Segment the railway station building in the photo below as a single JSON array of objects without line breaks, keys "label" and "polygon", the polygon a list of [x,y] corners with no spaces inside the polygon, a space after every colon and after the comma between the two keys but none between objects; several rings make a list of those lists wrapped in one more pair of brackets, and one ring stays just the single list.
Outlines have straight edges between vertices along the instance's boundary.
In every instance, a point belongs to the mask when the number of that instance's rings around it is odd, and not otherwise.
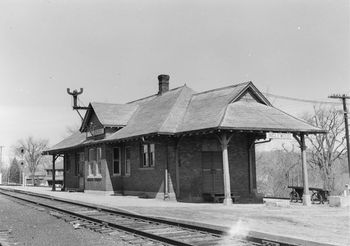
[{"label": "railway station building", "polygon": [[310,199],[308,192],[307,170],[305,160],[305,135],[325,133],[321,130],[272,106],[265,96],[250,82],[242,83],[197,93],[186,85],[169,90],[169,75],[158,75],[159,90],[153,95],[123,104],[115,104],[92,102],[88,106],[79,131],[50,148],[46,153],[53,156],[53,164],[58,156],[64,158],[64,190],[86,191],[94,190],[123,195],[133,195],[152,198],[173,199],[192,202],[209,201],[223,201],[226,205],[236,201],[245,202],[258,201],[256,177],[255,143],[266,138],[266,133],[291,133],[299,143],[301,148],[305,202]]}]

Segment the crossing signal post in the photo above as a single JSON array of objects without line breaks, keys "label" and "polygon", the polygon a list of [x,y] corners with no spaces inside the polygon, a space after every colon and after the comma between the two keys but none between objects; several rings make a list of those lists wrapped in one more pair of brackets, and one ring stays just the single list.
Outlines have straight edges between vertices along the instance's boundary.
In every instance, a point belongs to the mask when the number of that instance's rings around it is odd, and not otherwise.
[{"label": "crossing signal post", "polygon": [[338,94],[334,94],[334,95],[329,96],[329,98],[337,99],[341,99],[343,104],[344,117],[345,129],[345,133],[347,149],[348,168],[349,172],[349,177],[350,175],[350,155],[349,148],[350,150],[349,141],[349,137],[348,120],[348,115],[346,101],[348,99],[350,99],[350,96],[348,96],[344,94],[342,95]]},{"label": "crossing signal post", "polygon": [[19,149],[20,159],[19,163],[22,170],[22,185],[25,186],[26,186],[25,170],[25,159],[24,161],[25,149],[22,147]]}]

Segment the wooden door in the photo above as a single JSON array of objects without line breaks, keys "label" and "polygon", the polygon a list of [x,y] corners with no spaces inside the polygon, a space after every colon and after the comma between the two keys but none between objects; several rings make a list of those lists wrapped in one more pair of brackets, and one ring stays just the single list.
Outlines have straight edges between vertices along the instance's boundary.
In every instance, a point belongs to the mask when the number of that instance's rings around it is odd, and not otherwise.
[{"label": "wooden door", "polygon": [[78,175],[79,180],[78,182],[79,190],[84,190],[85,178],[85,154],[84,152],[80,152],[79,155],[79,159],[78,166],[79,164]]},{"label": "wooden door", "polygon": [[218,194],[223,194],[224,192],[223,178],[222,163],[222,153],[218,151],[204,151],[206,152],[202,152],[202,164],[203,186],[203,193]]}]

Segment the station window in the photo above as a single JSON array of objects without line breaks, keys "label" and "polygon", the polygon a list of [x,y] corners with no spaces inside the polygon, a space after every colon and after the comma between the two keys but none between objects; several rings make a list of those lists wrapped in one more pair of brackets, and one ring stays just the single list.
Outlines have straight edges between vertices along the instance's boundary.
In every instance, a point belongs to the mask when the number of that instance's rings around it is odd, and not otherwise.
[{"label": "station window", "polygon": [[113,148],[113,174],[118,175],[122,174],[121,173],[121,162],[120,158],[121,158],[120,152],[120,148],[116,147],[117,148]]},{"label": "station window", "polygon": [[131,172],[131,149],[130,147],[126,147],[125,150],[125,176],[130,176]]},{"label": "station window", "polygon": [[95,175],[97,176],[101,176],[101,166],[102,152],[102,148],[97,148],[97,152],[96,165],[96,171]]},{"label": "station window", "polygon": [[153,144],[143,144],[142,150],[143,154],[143,158],[142,167],[146,167],[144,168],[150,167],[154,167],[155,165],[155,145]]},{"label": "station window", "polygon": [[89,151],[89,155],[88,172],[88,176],[93,176],[94,172],[94,163],[96,160],[96,149],[92,148],[90,148]]}]

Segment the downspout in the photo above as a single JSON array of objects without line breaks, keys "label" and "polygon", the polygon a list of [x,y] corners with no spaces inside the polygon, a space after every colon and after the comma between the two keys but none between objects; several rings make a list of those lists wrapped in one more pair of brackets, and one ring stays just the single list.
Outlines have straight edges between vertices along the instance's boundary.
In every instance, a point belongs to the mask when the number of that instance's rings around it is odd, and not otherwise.
[{"label": "downspout", "polygon": [[[270,137],[270,139],[262,141],[256,142],[253,140],[249,147],[249,152],[248,150],[249,158],[248,156],[249,160],[248,158],[249,163],[248,167],[249,179],[249,192],[250,194],[254,193],[254,189],[256,189],[256,181],[255,183],[253,177],[255,173],[255,177],[256,175],[256,170],[253,174],[253,158],[252,151],[253,147],[257,144],[261,144],[271,142],[272,139]],[[254,154],[255,156],[255,153]],[[254,159],[255,161],[255,158]],[[256,166],[256,163],[255,164]]]},{"label": "downspout", "polygon": [[[252,145],[260,144],[265,143],[271,142],[272,139],[270,138],[271,139],[257,142],[253,142]],[[252,147],[252,146],[251,145],[251,147]]]},{"label": "downspout", "polygon": [[165,191],[164,189],[164,200],[166,200],[170,199],[169,194],[169,189],[168,172],[169,167],[168,156],[168,142],[167,140],[166,151],[166,163],[165,172],[164,187]]}]

